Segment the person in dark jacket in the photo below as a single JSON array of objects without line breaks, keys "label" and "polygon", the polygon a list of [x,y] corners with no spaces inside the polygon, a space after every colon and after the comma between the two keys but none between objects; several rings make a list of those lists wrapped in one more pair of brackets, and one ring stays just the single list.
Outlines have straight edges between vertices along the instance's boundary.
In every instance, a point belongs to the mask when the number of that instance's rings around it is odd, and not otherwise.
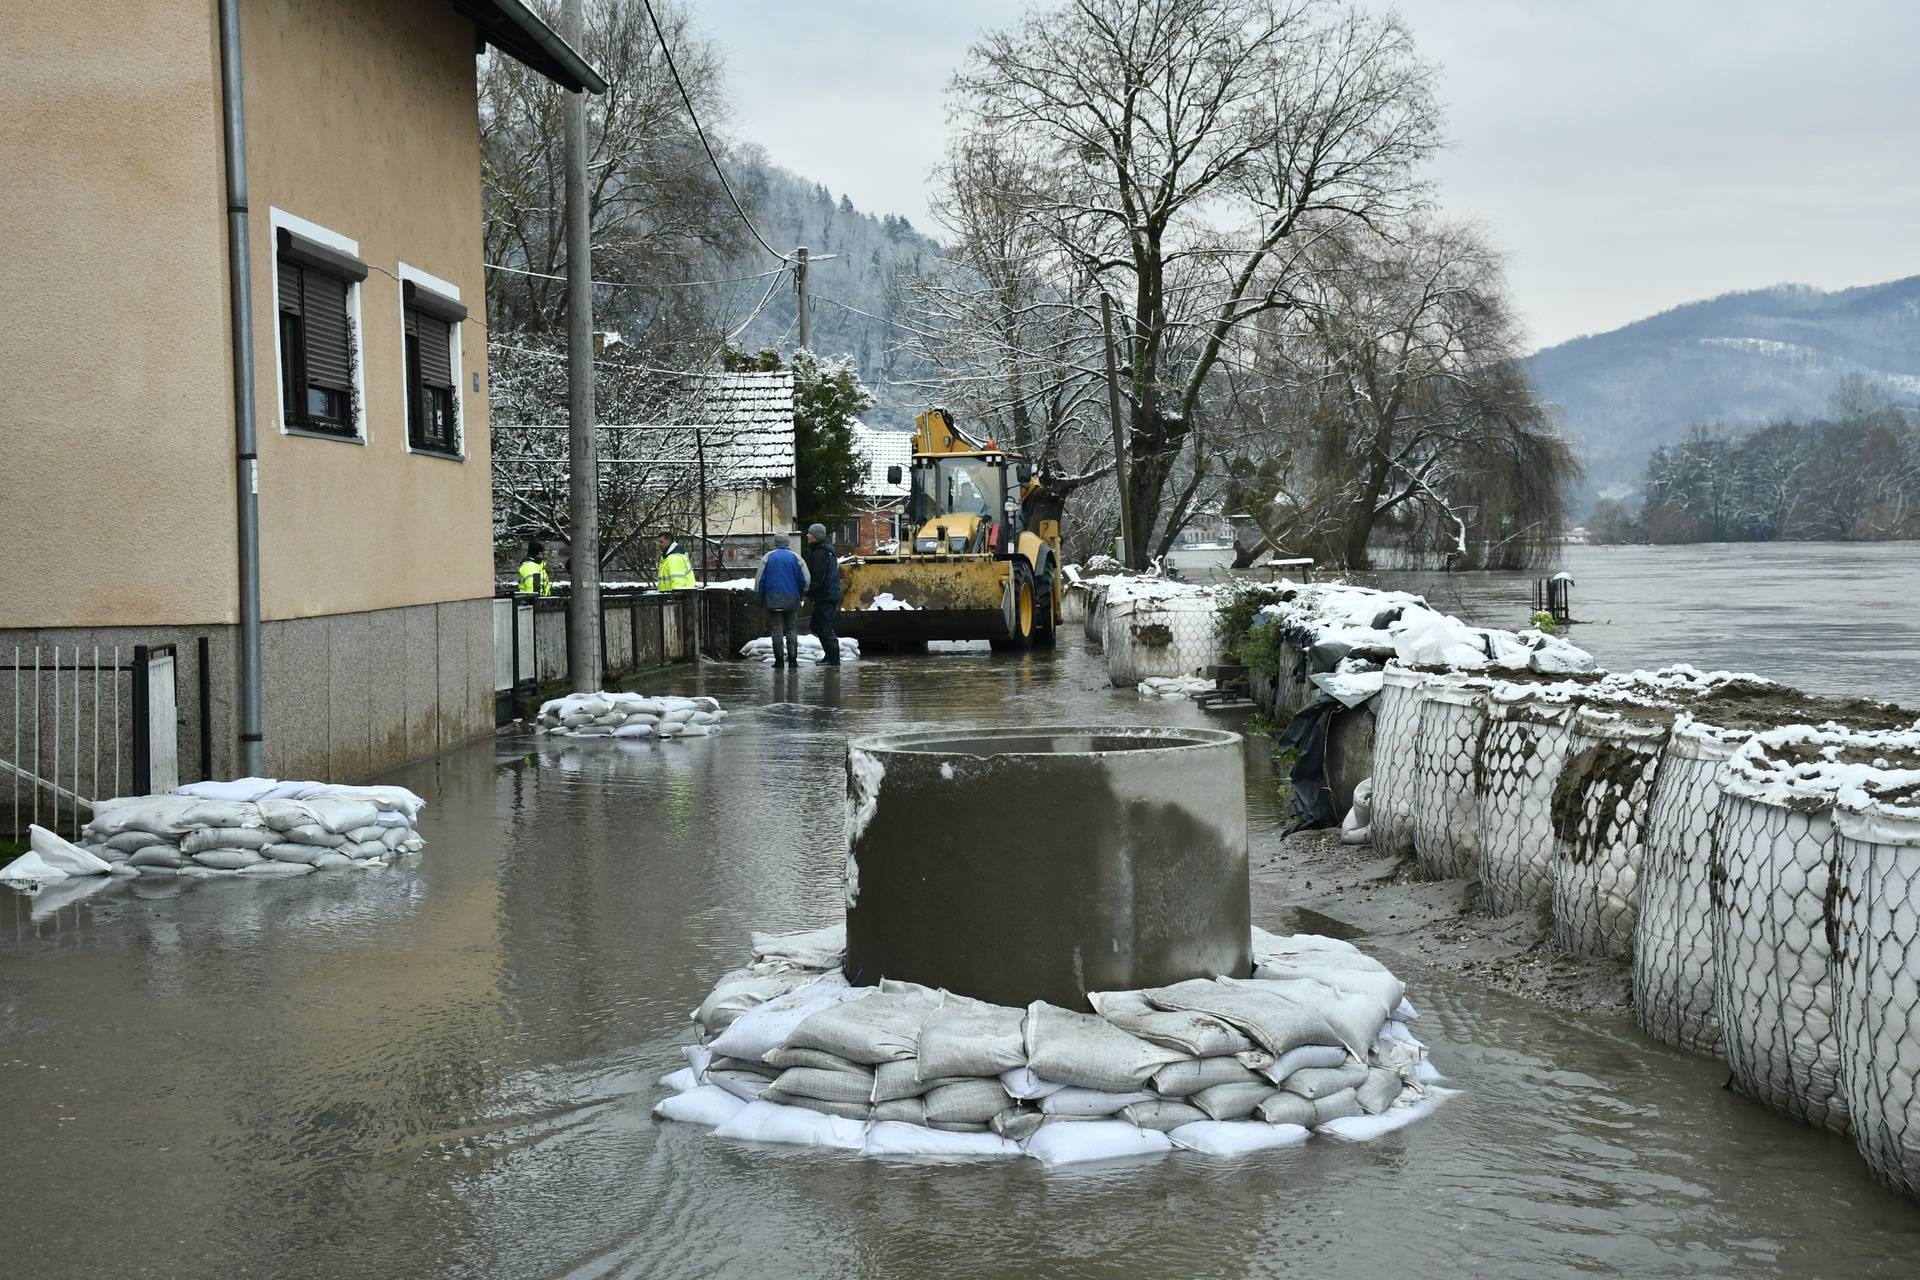
[{"label": "person in dark jacket", "polygon": [[842,581],[836,553],[823,524],[813,523],[808,528],[805,560],[809,575],[807,598],[812,602],[811,631],[824,648],[823,663],[838,665],[841,660],[838,638],[834,631],[835,612],[842,596]]},{"label": "person in dark jacket", "polygon": [[797,667],[797,610],[807,591],[810,574],[805,564],[789,547],[789,534],[782,532],[774,535],[775,546],[763,560],[755,577],[756,600],[768,611],[774,666]]}]

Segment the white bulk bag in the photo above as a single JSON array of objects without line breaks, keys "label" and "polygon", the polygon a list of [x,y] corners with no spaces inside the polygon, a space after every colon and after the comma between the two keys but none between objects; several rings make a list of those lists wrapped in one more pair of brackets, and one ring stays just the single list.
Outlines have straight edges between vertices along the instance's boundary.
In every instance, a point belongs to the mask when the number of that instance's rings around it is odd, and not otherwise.
[{"label": "white bulk bag", "polygon": [[1847,793],[1835,815],[1839,914],[1833,972],[1833,994],[1846,1105],[1860,1153],[1878,1180],[1910,1196],[1920,1195],[1920,807],[1886,805],[1866,796]]},{"label": "white bulk bag", "polygon": [[1553,897],[1553,861],[1552,796],[1566,757],[1577,703],[1569,686],[1496,685],[1489,696],[1489,719],[1480,754],[1477,778],[1481,884],[1479,910],[1492,916],[1547,909]]},{"label": "white bulk bag", "polygon": [[1683,715],[1674,724],[1656,781],[1641,876],[1633,952],[1633,992],[1636,1021],[1647,1034],[1671,1046],[1711,1056],[1720,1050],[1720,1025],[1714,1002],[1711,821],[1720,801],[1719,774],[1750,732],[1717,728]]},{"label": "white bulk bag", "polygon": [[1435,677],[1415,690],[1416,718],[1412,823],[1418,870],[1427,879],[1471,878],[1478,872],[1479,820],[1475,773],[1487,718],[1488,687],[1484,681],[1469,682],[1459,677]]},{"label": "white bulk bag", "polygon": [[1383,687],[1375,702],[1375,725],[1372,778],[1373,846],[1378,853],[1401,857],[1413,851],[1417,737],[1419,722],[1419,689],[1429,677],[1391,661],[1383,672]]},{"label": "white bulk bag", "polygon": [[1577,713],[1570,736],[1568,757],[1555,786],[1553,806],[1554,842],[1553,920],[1555,944],[1576,954],[1627,960],[1631,954],[1638,903],[1638,883],[1656,774],[1671,722],[1653,709],[1631,716],[1611,709],[1584,707]]},{"label": "white bulk bag", "polygon": [[1086,620],[1089,589],[1086,585],[1079,583],[1071,583],[1065,587],[1061,597],[1061,622],[1068,624],[1081,624],[1083,628]]}]

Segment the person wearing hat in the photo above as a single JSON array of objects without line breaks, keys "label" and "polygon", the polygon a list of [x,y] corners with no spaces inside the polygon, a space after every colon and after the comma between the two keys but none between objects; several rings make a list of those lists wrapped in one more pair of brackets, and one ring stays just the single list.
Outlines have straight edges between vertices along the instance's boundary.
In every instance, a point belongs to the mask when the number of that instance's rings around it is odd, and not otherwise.
[{"label": "person wearing hat", "polygon": [[543,543],[537,537],[528,540],[525,556],[517,571],[519,593],[550,597],[552,591],[550,576],[546,562],[546,551]]},{"label": "person wearing hat", "polygon": [[805,564],[790,548],[790,536],[784,532],[774,534],[775,545],[763,560],[756,574],[754,588],[757,600],[768,613],[774,666],[797,667],[797,609],[807,592],[810,574]]},{"label": "person wearing hat", "polygon": [[809,576],[806,596],[812,602],[811,631],[823,648],[823,663],[837,666],[841,661],[838,637],[834,631],[835,612],[842,597],[842,581],[836,553],[823,524],[815,522],[808,527],[805,563]]}]

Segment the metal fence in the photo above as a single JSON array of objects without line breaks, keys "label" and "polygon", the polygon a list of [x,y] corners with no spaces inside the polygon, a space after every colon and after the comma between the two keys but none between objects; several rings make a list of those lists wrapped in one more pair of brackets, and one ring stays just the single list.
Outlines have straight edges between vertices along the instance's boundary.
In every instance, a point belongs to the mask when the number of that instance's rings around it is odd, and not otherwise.
[{"label": "metal fence", "polygon": [[[0,788],[7,805],[7,831],[18,841],[32,823],[69,833],[78,830],[97,799],[170,790],[182,781],[177,646],[16,645],[0,650]],[[202,776],[207,769],[207,649],[202,640],[199,667]]]},{"label": "metal fence", "polygon": [[[516,717],[520,704],[569,682],[570,621],[566,597],[511,593],[494,597],[496,722],[503,723]],[[701,592],[603,591],[600,602],[601,667],[608,683],[642,671],[693,659],[697,650]]]}]

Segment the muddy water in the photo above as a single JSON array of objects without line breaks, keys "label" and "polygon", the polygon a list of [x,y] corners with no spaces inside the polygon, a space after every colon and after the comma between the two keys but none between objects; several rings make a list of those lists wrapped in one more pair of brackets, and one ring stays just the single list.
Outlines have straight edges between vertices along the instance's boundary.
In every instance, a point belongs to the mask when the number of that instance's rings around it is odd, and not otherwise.
[{"label": "muddy water", "polygon": [[[1576,622],[1568,636],[1616,670],[1686,661],[1707,670],[1751,671],[1825,696],[1874,696],[1920,707],[1920,543],[1803,543],[1567,548],[1560,566],[1576,578],[1571,597]],[[1380,584],[1425,593],[1432,604],[1488,625],[1515,628],[1526,625],[1532,580],[1543,573],[1380,574]]]},{"label": "muddy water", "polygon": [[[743,956],[748,930],[825,922],[841,901],[841,744],[848,733],[968,719],[1201,722],[1191,704],[1148,704],[1102,687],[1098,660],[1069,648],[1054,656],[891,659],[782,676],[759,666],[713,666],[667,683],[716,694],[737,710],[724,737],[660,747],[499,740],[396,775],[428,797],[426,856],[390,873],[259,883],[203,882],[173,896],[134,896],[123,886],[36,922],[18,898],[0,901],[0,1274],[26,1276],[1188,1276],[1914,1275],[1920,1209],[1875,1187],[1846,1143],[1783,1121],[1724,1091],[1714,1064],[1658,1050],[1624,1024],[1594,1026],[1421,973],[1416,957],[1398,957],[1438,1063],[1465,1092],[1428,1122],[1368,1145],[1314,1144],[1236,1162],[1189,1158],[1048,1172],[1029,1162],[938,1168],[728,1143],[647,1116],[710,981]],[[1259,756],[1249,760],[1256,864],[1279,824]],[[1255,920],[1284,929],[1301,923],[1256,880]],[[1018,838],[1020,819],[987,803],[981,817]]]}]

